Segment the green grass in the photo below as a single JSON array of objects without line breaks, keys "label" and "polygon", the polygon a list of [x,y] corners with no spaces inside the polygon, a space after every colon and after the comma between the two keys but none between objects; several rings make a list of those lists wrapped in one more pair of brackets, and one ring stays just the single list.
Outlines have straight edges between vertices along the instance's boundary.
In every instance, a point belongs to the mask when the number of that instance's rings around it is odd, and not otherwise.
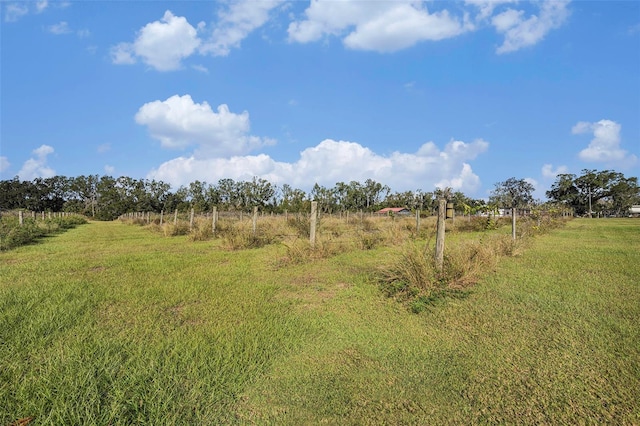
[{"label": "green grass", "polygon": [[398,247],[351,251],[304,263],[282,263],[287,247],[274,244],[257,249],[228,251],[217,241],[191,241],[188,236],[166,237],[119,223],[92,223],[34,245],[0,253],[0,425],[33,416],[33,424],[475,424],[496,423],[541,424],[640,424],[640,224],[639,220],[574,220],[565,227],[534,239],[514,257],[502,258],[497,268],[459,298],[443,298],[418,316],[382,293],[374,272],[394,255]]}]

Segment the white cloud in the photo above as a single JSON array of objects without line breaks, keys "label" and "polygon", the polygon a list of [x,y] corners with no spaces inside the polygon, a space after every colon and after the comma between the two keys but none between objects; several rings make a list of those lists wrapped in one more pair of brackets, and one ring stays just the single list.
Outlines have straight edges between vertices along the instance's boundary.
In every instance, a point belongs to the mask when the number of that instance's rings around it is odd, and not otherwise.
[{"label": "white cloud", "polygon": [[[271,10],[282,4],[283,0],[266,0],[262,1],[244,0],[246,1],[231,2],[228,7],[218,13],[218,22],[208,26],[212,29],[208,38],[203,36],[208,27],[202,21],[195,27],[190,24],[185,17],[174,16],[171,11],[167,10],[161,20],[152,22],[147,24],[139,30],[134,41],[120,43],[111,47],[110,52],[113,64],[133,64],[139,59],[159,71],[170,71],[182,68],[182,61],[187,58],[197,53],[218,56],[225,56],[229,54],[231,49],[240,47],[241,42],[253,31],[268,22]],[[204,67],[197,65],[191,67],[198,71],[205,71]]]},{"label": "white cloud", "polygon": [[209,74],[209,70],[205,67],[201,65],[192,65],[192,68],[195,70],[205,74]]},{"label": "white cloud", "polygon": [[592,123],[588,122],[577,122],[572,128],[572,134],[578,134],[585,133],[590,131],[592,127]]},{"label": "white cloud", "polygon": [[491,22],[499,33],[503,33],[505,38],[503,44],[497,48],[496,53],[500,54],[516,51],[522,48],[534,45],[540,41],[553,29],[559,28],[569,16],[568,1],[564,0],[555,0],[538,3],[540,10],[538,15],[532,15],[525,19],[524,11],[519,10],[509,9],[493,17]]},{"label": "white cloud", "polygon": [[290,41],[304,43],[318,40],[326,35],[344,36],[343,42],[347,48],[383,52],[392,52],[409,47],[421,41],[451,38],[471,29],[461,20],[452,16],[447,10],[430,13],[422,2],[397,2],[323,1],[319,0],[312,2],[305,12],[306,19],[292,22],[288,29]]},{"label": "white cloud", "polygon": [[124,42],[111,47],[110,50],[111,59],[114,64],[132,64],[136,63],[135,52],[133,44]]},{"label": "white cloud", "polygon": [[24,15],[28,14],[29,10],[26,4],[20,3],[6,3],[4,14],[5,18],[5,22],[14,22],[20,19]]},{"label": "white cloud", "polygon": [[10,165],[10,163],[7,157],[3,156],[0,156],[0,173],[5,171],[9,169]]},{"label": "white cloud", "polygon": [[425,143],[416,153],[405,153],[395,152],[387,156],[380,155],[358,143],[326,139],[317,145],[303,150],[298,160],[292,163],[279,162],[264,154],[252,156],[237,156],[229,158],[204,158],[196,154],[189,157],[180,157],[164,163],[149,173],[148,177],[165,181],[177,186],[198,180],[214,183],[223,178],[231,178],[235,180],[249,180],[255,175],[276,184],[286,183],[308,191],[316,183],[326,186],[331,186],[340,181],[363,181],[370,178],[388,185],[394,190],[420,189],[432,190],[439,186],[447,186],[469,193],[479,189],[480,179],[474,173],[468,162],[487,150],[489,144],[482,140],[466,143],[459,141],[450,141],[442,151],[432,142]]},{"label": "white cloud", "polygon": [[135,63],[138,57],[146,64],[159,71],[169,71],[182,68],[181,61],[194,53],[201,42],[194,27],[189,24],[186,18],[175,16],[168,9],[160,20],[149,23],[139,30],[134,43],[120,43],[114,46],[110,50],[113,63],[118,64],[130,64]]},{"label": "white cloud", "polygon": [[620,147],[621,141],[620,135],[621,125],[611,120],[604,119],[594,123],[584,122],[580,122],[573,126],[572,133],[577,134],[592,132],[594,136],[587,148],[583,149],[579,154],[580,159],[587,162],[599,162],[611,165],[617,165],[623,167],[628,167],[633,165],[638,161],[637,157]]},{"label": "white cloud", "polygon": [[554,179],[557,175],[561,174],[565,174],[569,172],[567,167],[563,165],[558,167],[554,170],[552,164],[544,164],[541,170],[541,173],[544,178],[549,179]]},{"label": "white cloud", "polygon": [[196,145],[198,154],[205,157],[240,155],[245,154],[258,147],[273,143],[271,139],[263,139],[249,134],[250,128],[249,113],[245,111],[239,114],[231,112],[226,104],[219,105],[215,113],[206,101],[200,104],[193,102],[190,95],[179,96],[175,95],[163,101],[158,100],[147,103],[140,108],[135,117],[137,123],[148,127],[150,134],[161,142],[162,146],[168,148],[185,148],[192,145]]},{"label": "white cloud", "polygon": [[57,24],[52,25],[48,27],[47,26],[47,31],[53,34],[57,35],[68,34],[72,32],[72,31],[67,22],[66,21],[62,21]]},{"label": "white cloud", "polygon": [[260,27],[269,19],[270,11],[282,4],[283,0],[266,0],[260,1],[247,0],[230,3],[228,9],[220,11],[218,14],[219,19],[215,27],[209,40],[203,43],[200,49],[201,53],[211,53],[215,56],[227,56],[232,48],[239,48],[241,43],[251,32]]},{"label": "white cloud", "polygon": [[55,171],[47,165],[47,157],[54,152],[53,147],[44,144],[31,152],[35,155],[26,161],[18,173],[21,180],[32,180],[38,177],[42,177],[46,178],[55,176]]},{"label": "white cloud", "polygon": [[109,174],[110,175],[114,173],[115,171],[115,167],[110,165],[105,165],[104,168],[105,173]]},{"label": "white cloud", "polygon": [[40,0],[36,2],[36,12],[38,13],[42,13],[48,6],[48,1],[46,0]]},{"label": "white cloud", "polygon": [[476,16],[476,20],[479,21],[486,19],[492,15],[495,8],[502,4],[509,3],[513,3],[518,0],[465,0],[465,4],[475,6],[478,10],[478,15]]}]

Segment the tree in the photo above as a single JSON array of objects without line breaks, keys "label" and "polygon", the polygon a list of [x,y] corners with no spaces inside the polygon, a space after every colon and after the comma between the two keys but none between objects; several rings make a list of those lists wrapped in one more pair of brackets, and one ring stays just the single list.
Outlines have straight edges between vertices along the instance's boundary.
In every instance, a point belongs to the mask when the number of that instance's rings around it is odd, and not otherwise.
[{"label": "tree", "polygon": [[532,194],[535,189],[533,185],[523,179],[517,179],[512,177],[503,182],[495,183],[495,188],[491,194],[490,201],[504,208],[510,208],[512,219],[512,237],[515,241],[516,235],[516,210],[519,208],[525,208],[532,204],[533,198]]},{"label": "tree", "polygon": [[556,181],[552,186],[550,190],[546,192],[546,197],[555,202],[574,209],[575,212],[580,205],[580,192],[574,183],[577,175],[571,174],[560,174],[556,177]]},{"label": "tree", "polygon": [[573,209],[576,214],[592,216],[593,213],[622,215],[628,210],[630,206],[640,199],[640,190],[637,177],[627,178],[621,173],[610,170],[599,171],[584,169],[581,175],[567,174],[558,175],[550,191],[545,194],[552,201]]}]

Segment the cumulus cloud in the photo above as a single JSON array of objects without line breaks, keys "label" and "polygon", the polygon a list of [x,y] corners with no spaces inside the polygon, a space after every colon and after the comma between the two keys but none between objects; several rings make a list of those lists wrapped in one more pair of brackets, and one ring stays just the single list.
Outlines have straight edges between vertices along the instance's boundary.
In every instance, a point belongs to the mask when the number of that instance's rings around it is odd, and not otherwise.
[{"label": "cumulus cloud", "polygon": [[32,151],[33,157],[27,160],[23,165],[18,174],[21,180],[32,180],[38,177],[46,178],[55,176],[55,171],[47,165],[47,157],[54,152],[53,147],[44,144]]},{"label": "cumulus cloud", "polygon": [[573,134],[593,133],[594,137],[586,148],[579,152],[579,159],[588,162],[597,162],[624,167],[628,167],[633,165],[638,161],[637,157],[620,147],[621,141],[620,133],[621,129],[621,125],[611,120],[604,119],[594,123],[586,122],[580,122],[573,126],[572,131]]},{"label": "cumulus cloud", "polygon": [[[110,53],[113,64],[134,64],[139,60],[159,71],[169,71],[181,69],[183,60],[197,53],[204,55],[227,56],[233,48],[239,48],[242,42],[251,32],[267,23],[271,10],[282,4],[284,0],[269,0],[261,1],[245,0],[229,3],[228,7],[218,12],[218,21],[208,26],[202,21],[195,28],[183,17],[176,16],[168,9],[161,19],[147,24],[139,30],[134,41],[119,43],[111,47]],[[205,71],[204,67],[196,65],[192,67],[199,71]]]},{"label": "cumulus cloud", "polygon": [[211,53],[215,56],[227,56],[232,48],[239,48],[242,41],[252,32],[266,23],[272,10],[284,2],[281,0],[266,0],[260,1],[247,0],[230,3],[228,9],[219,11],[218,15],[219,19],[209,39],[201,46],[200,51],[203,53]]},{"label": "cumulus cloud", "polygon": [[544,178],[549,179],[554,179],[557,175],[561,174],[565,174],[569,172],[567,167],[563,165],[559,166],[555,169],[554,169],[552,164],[544,164],[541,170],[541,173]]},{"label": "cumulus cloud", "polygon": [[135,117],[137,123],[146,126],[152,136],[160,141],[163,147],[183,149],[195,145],[198,155],[206,157],[240,155],[245,154],[258,147],[273,143],[272,140],[249,135],[250,127],[249,113],[245,111],[239,114],[231,112],[226,104],[220,104],[215,112],[207,102],[195,103],[189,95],[180,96],[175,95],[163,101],[158,100],[147,103],[140,108]]},{"label": "cumulus cloud", "polygon": [[453,16],[446,10],[430,13],[424,4],[419,2],[399,2],[321,1],[312,1],[305,13],[306,19],[292,22],[288,27],[289,41],[304,43],[319,40],[325,35],[342,36],[344,45],[352,49],[391,52],[406,48],[424,40],[440,40],[456,36],[470,29],[463,20]]},{"label": "cumulus cloud", "polygon": [[120,43],[114,46],[110,50],[112,61],[116,64],[133,64],[139,58],[146,64],[159,71],[169,71],[182,68],[181,61],[193,54],[201,43],[196,30],[184,17],[174,16],[168,9],[160,20],[149,23],[140,29],[134,43]]},{"label": "cumulus cloud", "polygon": [[9,169],[10,165],[10,163],[7,157],[3,156],[0,156],[0,173],[1,173]]},{"label": "cumulus cloud", "polygon": [[468,193],[478,190],[481,181],[473,171],[469,162],[488,149],[489,144],[481,139],[468,143],[460,141],[451,141],[441,150],[432,142],[425,143],[414,153],[395,152],[387,156],[381,155],[358,143],[326,139],[315,146],[307,148],[301,152],[297,161],[290,163],[277,161],[265,154],[250,156],[236,156],[229,158],[203,158],[196,155],[177,158],[164,163],[149,173],[148,177],[165,181],[177,186],[198,180],[214,183],[223,178],[231,178],[237,180],[249,180],[256,175],[275,184],[288,184],[308,191],[316,183],[330,187],[341,181],[364,181],[369,178],[388,184],[395,190],[419,189],[432,190],[439,186],[448,186]]},{"label": "cumulus cloud", "polygon": [[563,1],[556,0],[552,1],[546,1],[539,4],[540,9],[538,15],[525,16],[525,11],[519,10],[509,9],[493,17],[491,21],[497,32],[504,34],[504,41],[502,45],[497,48],[496,53],[500,54],[512,52],[516,51],[522,48],[534,45],[541,41],[552,30],[558,28],[565,22],[569,15],[568,5],[569,1]]}]

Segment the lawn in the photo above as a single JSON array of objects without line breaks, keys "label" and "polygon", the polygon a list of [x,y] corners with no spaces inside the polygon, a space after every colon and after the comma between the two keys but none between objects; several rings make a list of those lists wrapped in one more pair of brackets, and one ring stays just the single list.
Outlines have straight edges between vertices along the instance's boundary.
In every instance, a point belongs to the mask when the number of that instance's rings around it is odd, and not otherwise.
[{"label": "lawn", "polygon": [[31,418],[31,424],[377,424],[591,423],[640,424],[640,221],[631,219],[577,219],[549,234],[536,237],[512,257],[502,258],[496,269],[487,273],[475,286],[455,297],[443,298],[418,315],[385,294],[376,279],[378,268],[393,258],[398,248],[381,246],[371,250],[352,250],[308,262],[282,263],[287,248],[281,244],[230,252],[217,241],[191,241],[187,236],[165,237],[143,228],[115,222],[93,222],[31,245],[0,253],[0,425]]}]

